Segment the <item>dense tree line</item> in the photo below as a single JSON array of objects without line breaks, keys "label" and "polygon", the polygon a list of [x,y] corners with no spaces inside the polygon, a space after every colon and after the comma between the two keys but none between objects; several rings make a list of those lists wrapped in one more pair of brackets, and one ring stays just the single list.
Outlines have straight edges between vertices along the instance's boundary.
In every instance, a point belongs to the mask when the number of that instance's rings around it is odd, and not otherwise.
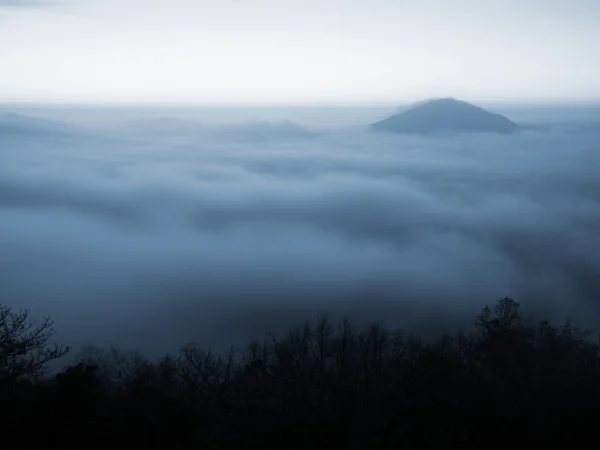
[{"label": "dense tree line", "polygon": [[56,375],[45,371],[47,363],[66,354],[68,348],[48,346],[53,330],[50,319],[35,324],[26,313],[0,307],[0,421],[3,437],[27,446],[38,445],[99,447],[129,445],[133,448],[262,449],[266,448],[361,449],[513,448],[519,446],[563,448],[585,443],[586,447],[600,443],[596,426],[600,410],[600,348],[592,335],[568,322],[559,326],[525,319],[517,302],[506,298],[480,311],[471,328],[431,341],[376,325],[358,331],[347,321],[332,323],[325,317],[290,331],[285,337],[252,342],[244,352],[221,354],[190,344],[177,353],[151,362],[135,352],[87,347],[78,354],[75,362]]}]

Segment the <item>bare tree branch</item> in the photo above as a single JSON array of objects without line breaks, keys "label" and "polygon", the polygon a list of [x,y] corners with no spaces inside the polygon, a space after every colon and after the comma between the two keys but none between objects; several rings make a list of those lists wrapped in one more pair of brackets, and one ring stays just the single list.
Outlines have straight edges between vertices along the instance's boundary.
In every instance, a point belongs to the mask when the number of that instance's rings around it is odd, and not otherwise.
[{"label": "bare tree branch", "polygon": [[49,362],[65,355],[69,351],[68,347],[48,344],[54,332],[53,323],[47,316],[39,323],[29,319],[29,313],[26,309],[15,312],[7,306],[0,305],[0,378],[25,378],[29,379],[42,376]]}]

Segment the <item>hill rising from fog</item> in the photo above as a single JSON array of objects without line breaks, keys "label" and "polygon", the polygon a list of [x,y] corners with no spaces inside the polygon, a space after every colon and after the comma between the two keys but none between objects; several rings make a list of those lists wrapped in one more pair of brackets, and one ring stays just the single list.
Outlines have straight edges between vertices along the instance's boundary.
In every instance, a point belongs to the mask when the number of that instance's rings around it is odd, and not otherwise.
[{"label": "hill rising from fog", "polygon": [[505,134],[513,133],[519,129],[518,125],[502,115],[492,113],[469,103],[451,98],[445,98],[421,102],[418,102],[408,109],[397,113],[381,121],[374,123],[369,126],[370,131],[415,134],[430,134],[444,132],[459,132],[463,133],[490,132]]}]

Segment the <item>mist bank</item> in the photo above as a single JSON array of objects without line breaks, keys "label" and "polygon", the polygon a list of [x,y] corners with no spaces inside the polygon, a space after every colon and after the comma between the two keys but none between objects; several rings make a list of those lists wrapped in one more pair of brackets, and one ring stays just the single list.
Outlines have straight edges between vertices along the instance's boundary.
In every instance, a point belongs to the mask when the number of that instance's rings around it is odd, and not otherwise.
[{"label": "mist bank", "polygon": [[201,132],[179,127],[158,135],[127,117],[120,124],[59,136],[0,136],[0,298],[11,307],[27,307],[56,319],[59,339],[75,344],[119,345],[157,354],[194,340],[221,347],[271,331],[275,332],[327,311],[335,317],[347,316],[360,325],[375,320],[413,330],[443,330],[477,311],[483,301],[512,296],[533,308],[544,308],[544,315],[570,315],[593,327],[598,319],[600,252],[600,198],[598,130],[594,128],[528,130],[512,136],[460,135],[431,138],[368,134],[361,127],[337,128],[284,127],[281,120],[269,122],[253,140],[242,136],[239,125],[204,125]]}]

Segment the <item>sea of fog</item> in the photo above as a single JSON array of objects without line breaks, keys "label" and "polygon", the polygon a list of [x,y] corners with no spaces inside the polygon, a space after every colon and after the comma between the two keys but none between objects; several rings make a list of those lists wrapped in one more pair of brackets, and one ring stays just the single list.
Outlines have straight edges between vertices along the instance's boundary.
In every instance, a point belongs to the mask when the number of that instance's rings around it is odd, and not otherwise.
[{"label": "sea of fog", "polygon": [[220,348],[284,330],[324,312],[362,324],[375,321],[412,330],[440,330],[467,322],[484,306],[508,295],[530,309],[555,318],[573,317],[586,327],[600,325],[600,109],[511,108],[505,114],[529,127],[512,137],[489,134],[427,137],[367,133],[366,125],[387,115],[394,108],[298,108],[240,109],[56,107],[4,105],[0,107],[0,302],[15,308],[28,308],[35,317],[53,316],[59,341],[74,345],[115,345],[156,355],[193,341]]}]

